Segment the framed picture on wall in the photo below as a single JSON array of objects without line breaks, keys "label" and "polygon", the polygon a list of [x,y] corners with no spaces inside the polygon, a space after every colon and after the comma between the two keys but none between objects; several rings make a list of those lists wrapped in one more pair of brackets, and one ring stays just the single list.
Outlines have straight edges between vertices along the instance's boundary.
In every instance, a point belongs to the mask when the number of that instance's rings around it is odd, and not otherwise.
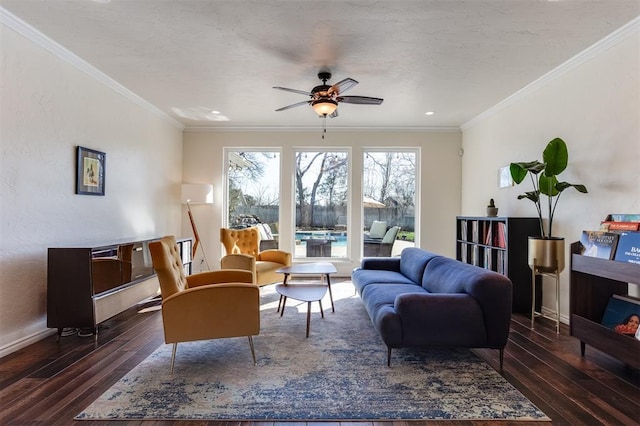
[{"label": "framed picture on wall", "polygon": [[515,186],[511,176],[510,170],[510,166],[505,166],[498,169],[498,187],[501,188],[505,188],[513,186]]},{"label": "framed picture on wall", "polygon": [[105,169],[106,153],[87,148],[78,146],[77,149],[76,194],[93,195],[105,196]]}]

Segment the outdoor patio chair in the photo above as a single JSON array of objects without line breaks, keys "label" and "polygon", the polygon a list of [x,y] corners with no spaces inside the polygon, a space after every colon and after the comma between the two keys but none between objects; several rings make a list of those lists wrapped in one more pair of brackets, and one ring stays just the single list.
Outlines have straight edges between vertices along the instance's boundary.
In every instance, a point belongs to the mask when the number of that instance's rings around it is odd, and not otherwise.
[{"label": "outdoor patio chair", "polygon": [[393,246],[401,227],[397,226],[392,226],[385,234],[381,241],[377,241],[365,240],[363,248],[363,257],[391,257]]}]

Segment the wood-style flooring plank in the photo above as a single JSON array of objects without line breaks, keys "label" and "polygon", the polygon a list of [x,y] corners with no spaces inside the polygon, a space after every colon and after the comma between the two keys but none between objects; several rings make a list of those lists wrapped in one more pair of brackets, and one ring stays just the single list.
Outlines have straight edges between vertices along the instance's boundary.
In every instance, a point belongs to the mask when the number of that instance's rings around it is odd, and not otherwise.
[{"label": "wood-style flooring plank", "polygon": [[[461,426],[541,426],[549,422],[477,421],[389,421],[367,422],[243,422],[199,421],[74,421],[73,417],[164,343],[160,312],[138,313],[142,306],[128,310],[102,324],[97,340],[75,336],[64,337],[57,344],[55,336],[50,336],[0,360],[0,424],[15,425],[82,425],[171,426],[199,425],[216,426],[319,426],[378,426],[425,426],[432,425]],[[535,329],[531,331],[529,317],[516,313],[512,318],[509,342],[505,350],[504,369],[499,371],[498,350],[476,349],[475,353],[492,367],[550,417],[555,425],[591,424],[640,425],[640,374],[607,355],[588,347],[586,357],[580,356],[578,340],[570,336],[566,325],[562,324],[560,336],[556,334],[554,323],[544,319],[536,319]]]}]

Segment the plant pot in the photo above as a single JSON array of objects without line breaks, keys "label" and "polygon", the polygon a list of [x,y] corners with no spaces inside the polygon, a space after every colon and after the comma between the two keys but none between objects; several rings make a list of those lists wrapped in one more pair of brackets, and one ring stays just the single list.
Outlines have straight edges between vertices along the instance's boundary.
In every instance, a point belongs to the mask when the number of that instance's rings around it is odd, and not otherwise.
[{"label": "plant pot", "polygon": [[528,263],[532,271],[535,267],[536,272],[555,272],[559,273],[563,271],[565,267],[564,238],[553,237],[551,238],[529,237],[528,242]]},{"label": "plant pot", "polygon": [[498,214],[498,208],[496,207],[487,207],[487,216],[490,217],[496,217]]}]

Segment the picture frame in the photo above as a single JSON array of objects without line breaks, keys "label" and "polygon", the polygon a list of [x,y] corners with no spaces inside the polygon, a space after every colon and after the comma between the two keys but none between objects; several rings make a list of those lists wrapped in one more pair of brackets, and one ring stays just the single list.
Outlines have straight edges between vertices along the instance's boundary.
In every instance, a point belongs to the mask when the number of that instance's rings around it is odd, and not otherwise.
[{"label": "picture frame", "polygon": [[105,177],[106,153],[80,146],[77,146],[76,181],[76,194],[105,196]]},{"label": "picture frame", "polygon": [[508,166],[503,166],[505,167],[500,167],[498,170],[498,188],[506,188],[511,187],[516,185],[512,179],[510,172],[510,167]]}]

